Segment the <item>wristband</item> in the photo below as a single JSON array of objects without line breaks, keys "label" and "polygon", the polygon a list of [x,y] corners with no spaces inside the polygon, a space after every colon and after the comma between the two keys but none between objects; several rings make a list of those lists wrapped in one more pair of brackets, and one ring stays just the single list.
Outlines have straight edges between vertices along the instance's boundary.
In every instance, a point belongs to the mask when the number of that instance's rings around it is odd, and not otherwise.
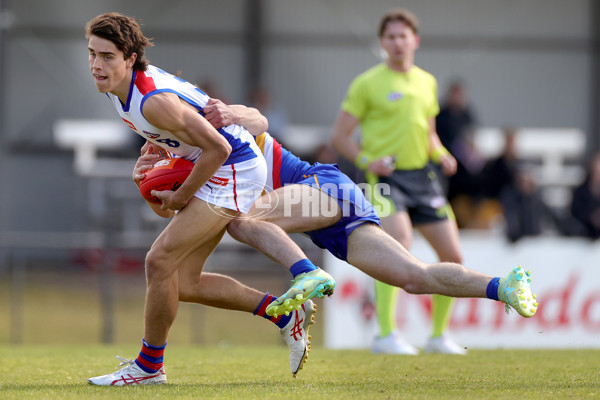
[{"label": "wristband", "polygon": [[355,165],[360,169],[362,170],[366,170],[370,164],[371,162],[371,157],[363,151],[360,151],[355,161]]},{"label": "wristband", "polygon": [[450,154],[448,150],[443,146],[441,146],[434,149],[431,154],[431,159],[434,163],[439,164],[440,162],[440,158],[443,156],[448,155]]}]

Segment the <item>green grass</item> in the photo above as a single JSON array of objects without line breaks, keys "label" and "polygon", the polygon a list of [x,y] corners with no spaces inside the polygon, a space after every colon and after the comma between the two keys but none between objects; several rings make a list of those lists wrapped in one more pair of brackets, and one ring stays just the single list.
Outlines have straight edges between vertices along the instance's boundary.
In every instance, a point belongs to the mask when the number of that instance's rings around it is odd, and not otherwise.
[{"label": "green grass", "polygon": [[[135,357],[141,343],[143,305],[145,288],[143,276],[118,276],[115,290],[115,346],[100,346],[101,314],[98,276],[88,273],[28,272],[24,294],[22,345],[10,345],[10,286],[5,276],[0,279],[0,346],[0,399],[197,399],[300,399],[305,400],[338,399],[589,399],[600,398],[600,350],[536,351],[498,350],[494,351],[470,350],[467,356],[420,355],[416,357],[371,355],[368,351],[334,351],[323,348],[323,304],[318,300],[320,312],[312,329],[313,347],[309,361],[295,380],[290,374],[287,350],[273,325],[250,314],[220,310],[183,303],[170,334],[166,362],[169,384],[164,386],[112,388],[88,386],[86,378],[112,372],[119,362],[114,356]],[[262,285],[276,292],[282,291],[284,281],[243,275],[241,280],[251,285]]]},{"label": "green grass", "polygon": [[422,355],[415,357],[373,355],[366,351],[335,351],[314,346],[308,363],[295,380],[289,372],[286,347],[282,346],[248,347],[203,347],[170,345],[165,356],[169,385],[141,387],[92,387],[85,382],[88,377],[112,372],[118,363],[115,355],[131,357],[139,350],[137,346],[64,346],[43,345],[39,346],[0,346],[0,391],[2,399],[143,399],[149,398],[174,399],[455,399],[591,399],[600,397],[600,350],[535,350],[503,350],[471,350],[467,356]]}]

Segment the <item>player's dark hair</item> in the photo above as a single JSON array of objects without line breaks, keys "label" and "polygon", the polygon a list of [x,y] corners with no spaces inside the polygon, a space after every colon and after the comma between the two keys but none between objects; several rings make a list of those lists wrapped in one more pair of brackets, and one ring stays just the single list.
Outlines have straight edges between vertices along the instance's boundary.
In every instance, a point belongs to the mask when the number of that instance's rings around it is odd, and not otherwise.
[{"label": "player's dark hair", "polygon": [[145,47],[153,47],[151,39],[144,36],[136,19],[125,16],[115,12],[109,12],[98,16],[87,23],[85,27],[85,37],[88,39],[93,35],[113,42],[117,48],[124,53],[125,60],[135,53],[137,54],[137,58],[133,66],[135,70],[145,71],[150,61],[144,57],[144,53]]},{"label": "player's dark hair", "polygon": [[409,26],[414,33],[418,35],[419,22],[416,16],[411,12],[405,9],[397,8],[389,11],[385,13],[381,19],[379,26],[378,36],[381,38],[384,33],[388,23],[393,22],[399,21],[404,23]]}]

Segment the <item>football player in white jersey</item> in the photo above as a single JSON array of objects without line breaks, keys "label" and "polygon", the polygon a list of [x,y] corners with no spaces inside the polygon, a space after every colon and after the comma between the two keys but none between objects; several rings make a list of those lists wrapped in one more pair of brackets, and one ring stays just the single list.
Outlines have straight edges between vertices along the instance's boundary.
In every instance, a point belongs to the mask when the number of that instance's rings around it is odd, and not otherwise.
[{"label": "football player in white jersey", "polygon": [[[145,324],[142,350],[135,360],[123,360],[124,367],[114,373],[88,379],[89,383],[97,385],[162,384],[167,382],[164,367],[164,354],[168,333],[177,313],[180,293],[179,282],[185,282],[188,287],[198,286],[205,261],[222,237],[229,222],[241,213],[247,213],[263,190],[267,172],[265,160],[250,133],[243,127],[236,125],[215,129],[203,116],[203,109],[209,97],[192,85],[149,64],[144,55],[144,48],[153,45],[143,34],[136,20],[117,13],[106,13],[96,17],[86,24],[85,33],[88,43],[90,70],[98,90],[107,95],[126,124],[148,141],[167,150],[175,156],[185,158],[195,163],[192,173],[176,191],[152,191],[152,195],[160,199],[162,204],[148,203],[157,214],[166,217],[173,216],[169,224],[156,240],[147,254],[145,262],[147,286],[144,320]],[[329,275],[312,264],[296,244],[277,226],[266,222],[261,232],[271,243],[273,250],[271,255],[289,269],[298,280],[295,284],[304,300],[332,292],[336,282]],[[304,308],[282,318],[277,322],[284,331],[287,326],[298,327],[297,319],[304,316]],[[287,343],[302,357],[306,350],[305,340],[297,335]],[[313,311],[312,306],[305,314],[310,317]]]}]

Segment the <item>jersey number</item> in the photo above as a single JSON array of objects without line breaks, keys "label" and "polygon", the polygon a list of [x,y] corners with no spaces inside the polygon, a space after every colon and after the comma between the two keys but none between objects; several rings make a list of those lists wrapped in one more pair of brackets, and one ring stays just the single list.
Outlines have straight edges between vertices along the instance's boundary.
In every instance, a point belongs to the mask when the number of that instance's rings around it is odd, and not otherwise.
[{"label": "jersey number", "polygon": [[170,147],[179,147],[180,145],[180,143],[174,140],[170,139],[157,139],[156,141],[160,143],[164,144]]}]

